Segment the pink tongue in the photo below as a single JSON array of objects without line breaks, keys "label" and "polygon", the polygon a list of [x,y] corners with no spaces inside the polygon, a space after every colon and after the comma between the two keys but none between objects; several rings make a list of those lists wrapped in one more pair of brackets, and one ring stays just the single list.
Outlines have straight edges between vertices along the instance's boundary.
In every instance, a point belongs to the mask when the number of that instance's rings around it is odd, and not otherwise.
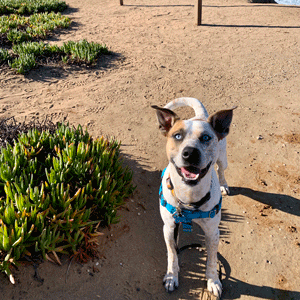
[{"label": "pink tongue", "polygon": [[184,174],[186,178],[194,179],[198,177],[197,176],[200,174],[195,174],[190,172],[186,169],[182,167],[181,170],[182,174]]}]

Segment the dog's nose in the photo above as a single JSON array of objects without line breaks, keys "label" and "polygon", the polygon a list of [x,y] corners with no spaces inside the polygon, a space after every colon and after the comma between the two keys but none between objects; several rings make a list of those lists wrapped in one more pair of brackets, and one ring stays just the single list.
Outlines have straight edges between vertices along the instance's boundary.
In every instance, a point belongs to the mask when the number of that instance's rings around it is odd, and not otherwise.
[{"label": "dog's nose", "polygon": [[184,160],[189,163],[194,165],[198,165],[200,162],[200,156],[201,156],[200,152],[197,148],[191,147],[186,147],[183,149],[182,156],[183,160]]}]

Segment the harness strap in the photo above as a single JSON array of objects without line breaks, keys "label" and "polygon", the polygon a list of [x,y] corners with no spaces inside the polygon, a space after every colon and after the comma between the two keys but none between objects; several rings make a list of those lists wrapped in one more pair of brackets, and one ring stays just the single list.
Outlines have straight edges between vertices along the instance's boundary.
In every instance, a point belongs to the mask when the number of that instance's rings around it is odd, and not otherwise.
[{"label": "harness strap", "polygon": [[172,215],[176,224],[181,223],[183,224],[183,230],[186,231],[191,232],[192,230],[192,221],[193,219],[206,218],[213,218],[218,214],[221,209],[222,203],[222,195],[219,202],[214,208],[209,211],[194,210],[180,209],[180,211],[177,210],[177,208],[170,204],[164,199],[163,195],[161,195],[160,198],[160,204],[168,210]]},{"label": "harness strap", "polygon": [[[189,232],[193,231],[192,230],[192,220],[194,219],[205,218],[213,218],[218,214],[221,209],[222,203],[222,195],[218,204],[213,208],[209,211],[193,210],[189,210],[184,208],[180,209],[168,203],[165,199],[163,195],[162,188],[162,184],[161,184],[159,192],[160,202],[160,204],[168,210],[172,215],[176,224],[181,223],[183,224],[183,230]],[[162,178],[165,172],[165,170],[164,169],[162,176]]]}]

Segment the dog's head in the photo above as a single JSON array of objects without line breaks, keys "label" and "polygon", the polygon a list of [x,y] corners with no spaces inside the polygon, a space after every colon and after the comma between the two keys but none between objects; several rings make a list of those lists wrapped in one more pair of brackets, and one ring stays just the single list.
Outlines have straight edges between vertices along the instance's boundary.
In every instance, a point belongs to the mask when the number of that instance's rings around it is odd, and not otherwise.
[{"label": "dog's head", "polygon": [[156,110],[159,127],[163,135],[167,137],[167,143],[166,147],[168,160],[175,166],[178,173],[187,184],[197,184],[207,173],[216,162],[218,156],[219,146],[219,141],[228,135],[233,113],[233,109],[223,110],[217,112],[211,115],[206,118],[207,113],[204,111],[196,117],[186,120],[181,120],[176,113],[167,108],[161,108],[157,106],[151,106]]}]

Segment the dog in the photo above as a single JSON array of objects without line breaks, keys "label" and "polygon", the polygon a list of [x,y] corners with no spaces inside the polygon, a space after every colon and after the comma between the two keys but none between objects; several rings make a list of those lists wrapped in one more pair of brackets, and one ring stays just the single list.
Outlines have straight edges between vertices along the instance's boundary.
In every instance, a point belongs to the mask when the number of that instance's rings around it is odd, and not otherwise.
[{"label": "dog", "polygon": [[[217,255],[219,239],[219,231],[218,226],[221,219],[221,211],[222,195],[229,195],[229,189],[223,172],[227,167],[226,140],[235,108],[219,111],[209,116],[203,104],[195,98],[179,98],[170,102],[164,107],[152,106],[156,111],[159,128],[163,135],[167,137],[166,152],[169,163],[163,173],[160,191],[160,213],[164,223],[163,230],[168,256],[167,272],[163,280],[167,292],[172,292],[178,287],[179,283],[178,275],[179,269],[177,251],[177,241],[178,227],[181,222],[184,230],[190,231],[192,220],[203,228],[205,235],[205,240],[207,251],[207,263],[206,268],[207,290],[220,298],[222,291],[222,285],[219,279],[217,269]],[[187,120],[181,120],[173,109],[185,106],[189,106],[194,109],[196,116]],[[214,167],[215,163],[218,167],[218,178]]]}]

